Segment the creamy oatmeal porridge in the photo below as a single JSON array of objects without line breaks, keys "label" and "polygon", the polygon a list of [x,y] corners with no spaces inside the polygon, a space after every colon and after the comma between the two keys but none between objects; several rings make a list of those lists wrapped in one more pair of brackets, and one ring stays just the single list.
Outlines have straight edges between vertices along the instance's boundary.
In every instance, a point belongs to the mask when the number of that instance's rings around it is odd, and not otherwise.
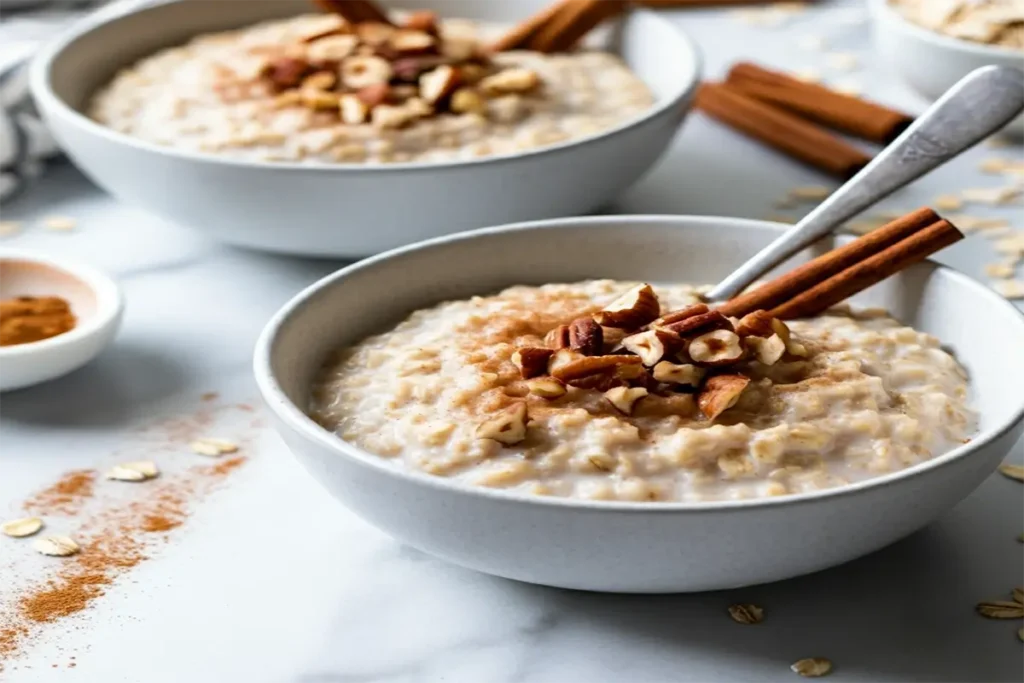
[{"label": "creamy oatmeal porridge", "polygon": [[974,42],[1024,50],[1024,0],[889,0],[891,4],[909,20],[931,30],[953,37]]},{"label": "creamy oatmeal porridge", "polygon": [[447,161],[515,153],[599,133],[650,110],[655,100],[648,89],[615,55],[597,51],[550,54],[518,50],[491,55],[483,48],[501,29],[452,18],[419,31],[376,24],[348,25],[338,16],[313,14],[257,25],[237,31],[200,36],[185,45],[161,51],[124,70],[94,97],[89,113],[99,123],[148,142],[246,160],[323,163],[360,162]]},{"label": "creamy oatmeal porridge", "polygon": [[[312,398],[312,416],[341,438],[402,466],[480,486],[575,498],[653,501],[698,501],[776,496],[829,488],[903,469],[938,455],[963,442],[974,430],[975,415],[967,405],[968,386],[964,370],[935,338],[907,327],[879,311],[854,312],[840,307],[814,318],[784,324],[758,312],[735,321],[699,305],[698,288],[676,285],[647,289],[641,284],[605,280],[537,287],[515,286],[496,295],[446,303],[414,313],[396,328],[341,351],[327,363]],[[651,293],[655,309],[637,317],[643,292]]]}]

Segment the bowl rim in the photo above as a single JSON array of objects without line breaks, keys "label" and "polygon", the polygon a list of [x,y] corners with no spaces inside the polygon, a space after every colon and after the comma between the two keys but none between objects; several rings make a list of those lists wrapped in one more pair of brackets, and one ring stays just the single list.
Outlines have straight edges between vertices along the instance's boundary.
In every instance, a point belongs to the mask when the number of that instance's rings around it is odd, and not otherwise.
[{"label": "bowl rim", "polygon": [[[262,330],[254,350],[253,369],[261,397],[280,421],[303,438],[386,476],[396,477],[410,484],[430,487],[440,493],[478,497],[507,502],[595,511],[628,511],[653,513],[740,511],[755,508],[801,505],[863,493],[869,490],[891,486],[977,453],[1024,421],[1024,395],[1008,420],[974,437],[968,442],[936,457],[899,471],[834,488],[771,498],[698,502],[646,502],[591,500],[533,495],[501,489],[473,486],[450,479],[395,466],[388,460],[355,446],[318,424],[284,394],[272,368],[272,358],[278,334],[287,323],[299,314],[309,301],[356,273],[371,269],[392,258],[420,251],[441,250],[452,244],[502,234],[561,229],[596,222],[621,224],[632,229],[647,225],[686,224],[718,228],[743,227],[779,233],[791,227],[785,224],[746,218],[682,215],[644,214],[561,218],[517,223],[474,230],[430,239],[384,252],[335,271],[304,288],[278,310]],[[1007,300],[967,275],[929,259],[929,263],[959,284],[1007,311],[1007,319],[1015,322],[1024,337],[1024,314]]]},{"label": "bowl rim", "polygon": [[50,255],[28,249],[12,248],[1,248],[0,253],[0,264],[6,261],[17,261],[38,264],[68,275],[88,288],[96,298],[96,310],[93,316],[64,333],[38,341],[0,347],[0,360],[7,362],[33,355],[55,352],[81,342],[117,323],[124,308],[124,299],[120,289],[113,279],[96,268],[80,262]]},{"label": "bowl rim", "polygon": [[623,133],[675,112],[684,113],[683,103],[692,99],[701,83],[704,61],[696,42],[685,30],[657,13],[644,9],[630,10],[659,22],[672,32],[681,48],[687,51],[692,64],[692,78],[672,93],[638,116],[594,134],[522,152],[459,160],[398,162],[382,164],[352,163],[304,163],[300,161],[285,162],[236,159],[215,154],[158,145],[114,130],[97,122],[68,104],[51,86],[52,65],[73,43],[100,28],[142,13],[161,10],[170,6],[188,4],[159,0],[153,3],[130,7],[127,11],[117,3],[77,23],[70,29],[44,44],[31,62],[29,68],[29,87],[35,100],[46,115],[60,117],[64,122],[111,143],[134,147],[142,151],[170,157],[180,160],[254,170],[300,170],[315,173],[366,173],[381,174],[417,171],[434,171],[455,168],[473,168],[483,165],[519,162],[592,144]]},{"label": "bowl rim", "polygon": [[1007,47],[990,45],[970,41],[943,34],[912,22],[891,6],[889,0],[870,0],[869,5],[872,14],[878,21],[889,22],[897,25],[899,29],[918,38],[932,43],[937,47],[961,51],[988,58],[1001,58],[1014,60],[1018,62],[1024,61],[1024,51]]}]

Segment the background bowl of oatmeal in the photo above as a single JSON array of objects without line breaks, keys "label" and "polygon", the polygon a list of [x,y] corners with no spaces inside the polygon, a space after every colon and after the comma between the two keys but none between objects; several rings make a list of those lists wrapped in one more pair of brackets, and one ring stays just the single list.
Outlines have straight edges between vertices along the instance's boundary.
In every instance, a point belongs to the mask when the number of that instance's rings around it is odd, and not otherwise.
[{"label": "background bowl of oatmeal", "polygon": [[[982,42],[955,37],[915,23],[904,16],[891,0],[869,0],[875,44],[881,56],[905,82],[930,101],[936,100],[963,77],[978,68],[992,64],[1024,69],[1024,49],[986,44]],[[1013,120],[1004,130],[1017,135],[1024,135],[1024,114]]]},{"label": "background bowl of oatmeal", "polygon": [[[431,237],[491,224],[587,213],[600,208],[646,172],[667,148],[690,107],[700,76],[700,59],[694,44],[668,21],[649,11],[632,11],[618,24],[592,36],[619,56],[654,94],[654,105],[641,114],[605,131],[519,153],[446,162],[316,163],[241,160],[210,153],[185,151],[132,138],[97,123],[84,114],[94,95],[122,69],[165,48],[180,45],[196,36],[311,12],[312,4],[300,1],[212,2],[188,0],[145,7],[122,15],[104,14],[77,26],[44,49],[34,63],[31,78],[34,96],[61,146],[87,175],[120,199],[231,244],[275,252],[327,257],[358,257]],[[455,0],[391,2],[392,7],[435,9],[441,16],[513,24],[548,3],[544,0],[507,3]]]},{"label": "background bowl of oatmeal", "polygon": [[836,488],[773,498],[682,503],[603,501],[520,494],[497,488],[477,487],[407,469],[338,438],[307,415],[312,388],[330,351],[390,328],[411,312],[444,301],[497,292],[510,285],[581,281],[589,278],[708,283],[717,281],[777,235],[786,226],[744,219],[670,216],[625,216],[560,219],[488,229],[436,239],[381,255],[334,273],[300,293],[270,321],[256,347],[254,367],[260,389],[288,446],[316,480],[352,511],[402,542],[452,562],[495,575],[546,585],[601,591],[664,592],[723,589],[784,579],[839,564],[885,546],[919,529],[967,495],[991,473],[1024,433],[1024,355],[1024,316],[998,295],[963,275],[929,262],[920,264],[856,297],[853,304],[888,308],[900,321],[939,338],[967,369],[973,393],[970,401],[980,416],[978,430],[967,444],[900,471]]}]

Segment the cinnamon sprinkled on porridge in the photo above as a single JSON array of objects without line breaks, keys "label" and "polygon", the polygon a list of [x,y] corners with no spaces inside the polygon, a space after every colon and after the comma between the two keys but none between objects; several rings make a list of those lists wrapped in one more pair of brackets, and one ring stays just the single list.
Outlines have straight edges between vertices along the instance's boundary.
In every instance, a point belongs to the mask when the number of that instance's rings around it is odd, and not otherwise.
[{"label": "cinnamon sprinkled on porridge", "polygon": [[122,71],[94,97],[89,114],[97,121],[120,132],[161,145],[246,160],[326,163],[432,161],[462,160],[521,152],[599,133],[644,113],[655,103],[649,89],[614,55],[593,50],[551,55],[521,49],[492,55],[482,47],[501,30],[460,19],[443,20],[428,31],[397,30],[381,24],[348,25],[338,16],[310,15],[259,24],[237,31],[200,36],[185,45],[161,51]]},{"label": "cinnamon sprinkled on porridge", "polygon": [[[546,495],[612,500],[683,501],[758,498],[830,488],[904,469],[958,446],[974,430],[975,416],[967,405],[968,386],[964,370],[935,338],[905,326],[880,311],[853,312],[839,306],[822,315],[757,332],[749,315],[736,322],[698,305],[700,289],[686,285],[657,286],[654,312],[640,317],[642,284],[603,280],[535,287],[517,286],[492,296],[449,302],[416,312],[392,330],[369,338],[329,360],[312,398],[312,416],[343,439],[405,467],[472,484]],[[672,352],[661,330],[690,334],[688,351]],[[618,362],[585,376],[565,370],[560,354],[579,367]],[[631,309],[608,304],[630,291]],[[666,345],[652,358],[650,345],[660,338]],[[580,320],[599,320],[598,331]],[[624,334],[625,326],[642,330]]]}]

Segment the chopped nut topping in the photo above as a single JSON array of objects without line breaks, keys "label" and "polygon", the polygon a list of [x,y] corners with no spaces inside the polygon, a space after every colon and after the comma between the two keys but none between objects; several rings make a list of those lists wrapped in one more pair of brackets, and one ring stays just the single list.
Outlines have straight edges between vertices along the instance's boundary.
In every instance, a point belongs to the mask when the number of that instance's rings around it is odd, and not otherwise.
[{"label": "chopped nut topping", "polygon": [[659,327],[660,329],[680,337],[684,337],[719,329],[732,330],[732,323],[719,310],[711,310]]},{"label": "chopped nut topping", "polygon": [[[568,381],[604,372],[622,365],[638,364],[642,361],[636,356],[622,355],[582,356],[566,349],[563,349],[555,353],[549,366],[549,370],[551,375],[563,381]],[[559,355],[566,353],[575,354],[577,358],[564,362],[555,362]]]},{"label": "chopped nut topping", "polygon": [[561,397],[567,393],[566,385],[561,381],[552,377],[541,377],[530,380],[528,383],[530,393],[545,399],[553,399]]},{"label": "chopped nut topping", "polygon": [[340,95],[339,102],[339,108],[342,121],[348,124],[355,125],[365,123],[369,112],[369,108],[367,104],[363,102],[359,95],[349,94]]},{"label": "chopped nut topping", "polygon": [[386,24],[371,22],[365,22],[356,25],[355,28],[357,35],[362,42],[372,46],[380,46],[387,43],[396,30],[393,26]]},{"label": "chopped nut topping", "polygon": [[769,337],[765,338],[754,336],[749,337],[746,342],[754,350],[754,354],[758,361],[765,365],[771,366],[780,360],[786,351],[786,344],[777,334],[773,334]]},{"label": "chopped nut topping", "polygon": [[340,96],[336,93],[317,90],[300,90],[302,103],[310,108],[318,110],[329,110],[339,108],[340,100]]},{"label": "chopped nut topping", "polygon": [[6,535],[11,537],[18,538],[27,537],[35,534],[43,528],[43,521],[37,517],[29,517],[10,520],[0,524],[0,531]]},{"label": "chopped nut topping", "polygon": [[381,129],[397,129],[408,125],[423,115],[422,111],[417,107],[411,105],[412,100],[400,106],[380,105],[374,108],[371,113],[371,121],[374,126]]},{"label": "chopped nut topping", "polygon": [[601,326],[625,329],[637,328],[654,320],[660,313],[660,305],[656,295],[649,284],[644,284],[634,288],[607,306],[594,316],[594,320]]},{"label": "chopped nut topping", "polygon": [[547,372],[549,360],[555,351],[549,348],[529,347],[523,347],[514,352],[511,358],[512,363],[520,370],[521,376],[525,379],[529,379],[543,375]]},{"label": "chopped nut topping", "polygon": [[408,29],[400,29],[392,34],[388,40],[388,44],[396,51],[403,54],[420,53],[427,51],[434,47],[435,43],[435,38],[426,32]]},{"label": "chopped nut topping", "polygon": [[308,46],[307,55],[310,60],[317,62],[339,62],[353,54],[358,44],[358,38],[353,35],[332,35],[314,41]]},{"label": "chopped nut topping", "polygon": [[392,89],[388,84],[380,83],[360,88],[355,94],[363,104],[370,108],[375,107],[386,102],[388,99]]},{"label": "chopped nut topping", "polygon": [[627,387],[615,387],[603,393],[605,398],[618,410],[624,414],[628,415],[632,414],[635,404],[642,398],[648,395],[648,390],[644,388],[638,387],[631,388]]},{"label": "chopped nut topping", "polygon": [[450,106],[451,110],[456,113],[476,113],[482,115],[486,113],[487,109],[486,102],[482,96],[474,90],[467,88],[458,88],[452,95]]},{"label": "chopped nut topping", "polygon": [[569,326],[569,348],[584,355],[591,356],[601,355],[603,348],[603,330],[592,318],[580,318],[572,322]]},{"label": "chopped nut topping", "polygon": [[723,329],[719,329],[699,336],[693,339],[689,345],[688,352],[692,360],[700,365],[715,366],[734,363],[742,358],[744,354],[744,349],[740,342],[740,337],[734,332]]},{"label": "chopped nut topping", "polygon": [[773,317],[763,310],[758,310],[750,313],[740,319],[736,326],[736,332],[741,336],[769,337],[775,333],[772,323]]},{"label": "chopped nut topping", "polygon": [[569,344],[569,329],[567,325],[560,325],[547,333],[544,340],[546,345],[554,349],[559,349],[568,348]]},{"label": "chopped nut topping", "polygon": [[478,427],[476,433],[478,437],[492,439],[506,445],[515,445],[525,439],[527,430],[527,405],[523,402],[517,402],[504,410],[497,416],[485,422]]},{"label": "chopped nut topping", "polygon": [[436,33],[438,29],[438,18],[435,12],[428,10],[420,10],[409,13],[402,25],[405,28],[432,34]]},{"label": "chopped nut topping", "polygon": [[750,379],[739,375],[716,375],[708,379],[697,398],[698,407],[703,415],[709,420],[713,420],[737,403],[741,394],[750,383]]},{"label": "chopped nut topping", "polygon": [[344,84],[349,88],[358,89],[373,85],[388,83],[393,74],[391,65],[384,59],[374,56],[355,56],[345,59],[342,63],[340,73]]},{"label": "chopped nut topping", "polygon": [[698,386],[706,373],[705,369],[689,364],[676,364],[669,361],[661,361],[654,366],[652,374],[654,378],[660,382],[675,384],[692,387]]},{"label": "chopped nut topping", "polygon": [[650,330],[632,335],[623,339],[621,343],[623,348],[637,355],[646,366],[654,366],[666,356],[668,352],[666,345],[670,340],[669,336],[658,330]]},{"label": "chopped nut topping", "polygon": [[304,78],[301,83],[301,89],[306,90],[312,90],[327,91],[334,87],[337,80],[337,76],[334,72],[324,71],[318,71]]},{"label": "chopped nut topping", "polygon": [[482,79],[479,84],[482,91],[488,95],[519,94],[531,91],[538,87],[540,80],[538,74],[531,70],[523,68],[510,68]]},{"label": "chopped nut topping", "polygon": [[265,73],[273,85],[279,89],[296,88],[301,82],[303,77],[309,70],[309,66],[304,60],[288,57],[281,57],[267,66]]},{"label": "chopped nut topping", "polygon": [[424,74],[419,79],[419,91],[424,100],[433,105],[454,92],[459,80],[458,72],[451,65],[442,65]]}]

